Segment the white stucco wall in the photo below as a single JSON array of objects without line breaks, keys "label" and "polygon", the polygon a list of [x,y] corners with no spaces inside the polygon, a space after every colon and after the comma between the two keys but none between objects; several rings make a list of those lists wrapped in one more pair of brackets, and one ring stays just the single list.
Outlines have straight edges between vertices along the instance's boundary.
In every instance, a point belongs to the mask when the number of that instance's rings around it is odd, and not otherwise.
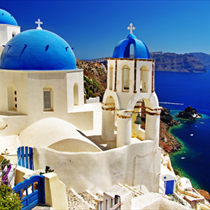
[{"label": "white stucco wall", "polygon": [[160,150],[155,150],[155,143],[149,140],[122,147],[101,152],[90,153],[84,152],[73,153],[67,152],[60,152],[44,147],[34,147],[34,163],[35,169],[44,168],[48,165],[55,170],[59,177],[66,185],[67,189],[72,188],[79,192],[81,192],[87,189],[93,191],[105,191],[115,184],[119,183],[124,184],[140,186],[142,184],[150,191],[158,192],[159,188],[160,158]]},{"label": "white stucco wall", "polygon": [[0,43],[1,45],[5,45],[12,37],[13,32],[15,32],[16,36],[19,32],[20,34],[20,26],[9,25],[5,24],[0,24]]},{"label": "white stucco wall", "polygon": [[84,105],[84,89],[83,74],[83,70],[78,70],[76,71],[72,71],[66,74],[66,78],[67,94],[67,110],[70,111],[73,109],[74,109],[74,86],[76,82],[78,86],[78,105],[79,107]]},{"label": "white stucco wall", "polygon": [[[0,114],[8,125],[7,129],[0,133],[0,136],[20,134],[26,127],[39,120],[44,118],[57,117],[73,124],[82,130],[93,130],[93,115],[94,109],[93,107],[84,105],[84,95],[83,74],[83,70],[57,71],[24,71],[4,70],[0,70],[0,94],[2,99],[0,102]],[[10,84],[14,85],[17,91],[17,111],[10,111],[8,108],[8,92],[7,88]],[[43,88],[48,87],[52,88],[53,97],[52,101],[53,107],[53,111],[44,111],[44,105]],[[73,87],[74,83],[72,84],[74,78],[78,82],[79,98],[79,106],[74,106],[68,107],[68,100],[73,100]]]},{"label": "white stucco wall", "polygon": [[[28,90],[27,73],[22,71],[2,70],[0,72],[0,93],[1,97],[0,108],[0,112],[4,114],[5,113],[9,113],[10,115],[15,114],[28,114]],[[18,106],[17,111],[9,111],[8,108],[8,86],[10,85],[14,85],[17,91],[17,96],[16,94],[17,100],[17,104]]]}]

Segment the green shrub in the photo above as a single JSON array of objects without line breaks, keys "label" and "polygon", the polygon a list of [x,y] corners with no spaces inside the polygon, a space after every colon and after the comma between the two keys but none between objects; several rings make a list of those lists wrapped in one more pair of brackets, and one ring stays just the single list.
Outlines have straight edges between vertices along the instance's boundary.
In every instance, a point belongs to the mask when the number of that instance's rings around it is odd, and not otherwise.
[{"label": "green shrub", "polygon": [[95,85],[100,91],[102,89],[99,84],[99,82],[98,82],[94,79],[92,79],[93,83],[93,85]]},{"label": "green shrub", "polygon": [[88,84],[92,84],[92,81],[88,78],[85,76],[84,75],[84,79]]},{"label": "green shrub", "polygon": [[92,91],[89,87],[85,87],[86,91],[86,98],[88,99],[90,97],[95,97],[94,93]]},{"label": "green shrub", "polygon": [[14,192],[8,185],[0,183],[0,209],[3,210],[20,210],[22,207],[21,201],[19,195],[15,193]]}]

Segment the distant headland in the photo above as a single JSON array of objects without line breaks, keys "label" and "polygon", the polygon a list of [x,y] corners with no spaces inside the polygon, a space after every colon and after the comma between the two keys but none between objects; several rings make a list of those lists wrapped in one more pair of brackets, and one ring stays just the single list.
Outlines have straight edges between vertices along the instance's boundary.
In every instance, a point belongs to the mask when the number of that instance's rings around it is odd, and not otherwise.
[{"label": "distant headland", "polygon": [[[206,73],[208,68],[209,70],[210,68],[210,55],[200,52],[190,53],[180,54],[172,53],[166,52],[168,53],[158,52],[151,52],[150,55],[151,58],[156,60],[155,65],[155,70],[157,71],[178,72],[199,73]],[[90,58],[89,62],[93,62],[102,63],[106,66],[106,57],[103,58],[91,59]]]}]

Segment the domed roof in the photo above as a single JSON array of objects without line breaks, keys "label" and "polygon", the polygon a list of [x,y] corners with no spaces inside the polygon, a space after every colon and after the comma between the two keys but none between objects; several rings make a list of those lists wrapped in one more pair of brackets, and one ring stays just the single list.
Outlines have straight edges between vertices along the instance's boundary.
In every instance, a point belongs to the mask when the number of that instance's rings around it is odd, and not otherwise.
[{"label": "domed roof", "polygon": [[30,125],[21,132],[19,137],[21,144],[21,145],[36,146],[45,146],[54,149],[58,151],[75,152],[100,152],[101,150],[99,147],[87,138],[82,135],[81,134],[75,126],[68,122],[57,118],[46,118],[37,121]]},{"label": "domed roof", "polygon": [[76,69],[76,61],[75,56],[71,48],[66,41],[56,34],[46,30],[33,29],[35,30],[28,30],[18,34],[7,43],[1,55],[0,68],[4,69],[21,70],[65,70]]},{"label": "domed roof", "polygon": [[114,49],[113,58],[129,58],[131,57],[130,52],[130,45],[133,44],[134,48],[134,54],[132,58],[150,59],[150,55],[147,46],[141,41],[137,39],[135,35],[131,33],[132,34],[129,34],[127,38],[123,40],[122,39]]},{"label": "domed roof", "polygon": [[18,25],[15,19],[11,14],[6,11],[2,9],[0,9],[0,24],[6,24],[18,26]]}]

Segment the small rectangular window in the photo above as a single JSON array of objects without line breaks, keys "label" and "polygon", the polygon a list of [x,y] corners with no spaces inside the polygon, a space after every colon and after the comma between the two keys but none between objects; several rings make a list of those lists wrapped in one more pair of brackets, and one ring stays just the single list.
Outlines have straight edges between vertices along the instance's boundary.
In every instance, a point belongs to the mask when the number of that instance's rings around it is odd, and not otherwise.
[{"label": "small rectangular window", "polygon": [[44,90],[44,110],[51,110],[51,91],[49,90]]}]

